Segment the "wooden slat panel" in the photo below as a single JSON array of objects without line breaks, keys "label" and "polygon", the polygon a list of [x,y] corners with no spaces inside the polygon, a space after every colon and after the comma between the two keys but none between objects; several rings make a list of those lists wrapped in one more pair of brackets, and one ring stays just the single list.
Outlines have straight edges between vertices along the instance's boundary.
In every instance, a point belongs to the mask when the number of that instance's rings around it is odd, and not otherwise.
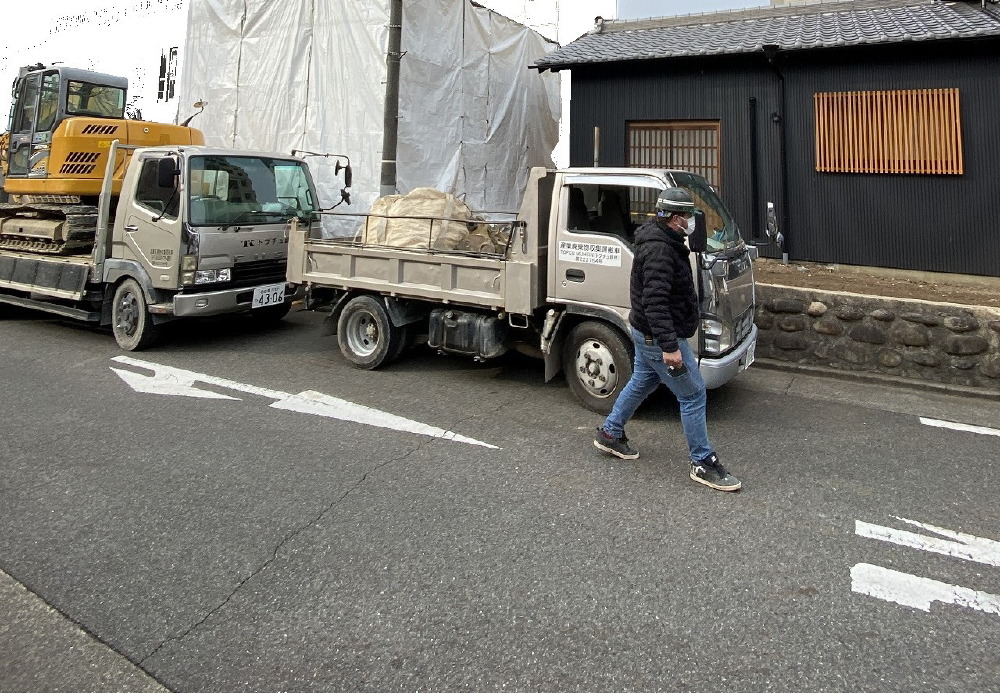
[{"label": "wooden slat panel", "polygon": [[814,94],[816,170],[826,172],[886,173],[953,175],[964,173],[960,120],[959,95],[958,89],[925,89],[919,90],[876,92],[869,91]]},{"label": "wooden slat panel", "polygon": [[654,121],[629,123],[627,139],[629,144],[626,159],[629,166],[656,168],[679,168],[689,170],[703,176],[717,189],[721,189],[721,127],[719,121]]}]

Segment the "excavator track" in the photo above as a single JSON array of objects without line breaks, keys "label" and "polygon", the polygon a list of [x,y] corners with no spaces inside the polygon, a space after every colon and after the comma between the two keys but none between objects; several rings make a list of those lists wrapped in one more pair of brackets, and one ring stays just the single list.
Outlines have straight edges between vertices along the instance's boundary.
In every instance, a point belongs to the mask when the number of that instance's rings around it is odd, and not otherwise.
[{"label": "excavator track", "polygon": [[18,251],[54,255],[63,255],[85,252],[93,247],[97,221],[97,206],[81,204],[10,203],[0,203],[0,248]]}]

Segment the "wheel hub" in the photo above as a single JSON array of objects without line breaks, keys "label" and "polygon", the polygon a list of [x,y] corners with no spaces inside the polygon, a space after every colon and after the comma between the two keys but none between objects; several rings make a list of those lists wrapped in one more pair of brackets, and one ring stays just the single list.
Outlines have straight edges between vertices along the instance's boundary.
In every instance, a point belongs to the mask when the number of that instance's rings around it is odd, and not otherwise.
[{"label": "wheel hub", "polygon": [[593,395],[597,397],[606,397],[615,391],[618,381],[617,369],[611,352],[605,344],[591,340],[578,351],[576,362],[578,377],[583,385]]}]

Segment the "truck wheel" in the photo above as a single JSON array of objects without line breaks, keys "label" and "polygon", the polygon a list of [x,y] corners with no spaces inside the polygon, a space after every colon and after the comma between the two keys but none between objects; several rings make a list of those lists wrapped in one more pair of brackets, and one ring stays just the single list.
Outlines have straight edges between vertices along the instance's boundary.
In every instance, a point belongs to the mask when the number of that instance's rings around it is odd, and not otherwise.
[{"label": "truck wheel", "polygon": [[122,349],[132,351],[144,349],[153,343],[157,335],[157,327],[153,324],[142,288],[134,279],[126,279],[115,290],[112,307],[112,326],[115,339]]},{"label": "truck wheel", "polygon": [[574,327],[565,342],[563,358],[564,369],[571,391],[586,408],[606,416],[611,410],[618,395],[632,375],[632,345],[619,330],[607,324],[588,320]]},{"label": "truck wheel", "polygon": [[371,296],[359,296],[350,300],[344,307],[338,320],[337,333],[339,347],[345,358],[357,367],[372,370],[390,362],[399,355],[402,330],[393,325],[385,308],[379,300]]}]

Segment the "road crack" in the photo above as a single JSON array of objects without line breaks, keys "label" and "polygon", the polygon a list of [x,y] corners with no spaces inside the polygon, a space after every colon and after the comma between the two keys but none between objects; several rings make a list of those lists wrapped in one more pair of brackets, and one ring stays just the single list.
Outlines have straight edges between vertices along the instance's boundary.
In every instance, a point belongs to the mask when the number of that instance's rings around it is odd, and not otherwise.
[{"label": "road crack", "polygon": [[[331,511],[346,500],[351,494],[355,492],[373,475],[387,466],[402,462],[425,446],[427,442],[422,442],[398,457],[386,460],[374,466],[364,473],[354,484],[321,510],[317,515],[284,536],[273,549],[271,556],[237,584],[226,598],[180,634],[166,638],[138,661],[139,667],[144,667],[146,662],[157,655],[163,648],[172,643],[182,641],[206,623],[211,617],[225,608],[248,583],[278,560],[280,553],[284,547],[301,534],[316,525]],[[430,441],[438,440],[431,437]]]}]

